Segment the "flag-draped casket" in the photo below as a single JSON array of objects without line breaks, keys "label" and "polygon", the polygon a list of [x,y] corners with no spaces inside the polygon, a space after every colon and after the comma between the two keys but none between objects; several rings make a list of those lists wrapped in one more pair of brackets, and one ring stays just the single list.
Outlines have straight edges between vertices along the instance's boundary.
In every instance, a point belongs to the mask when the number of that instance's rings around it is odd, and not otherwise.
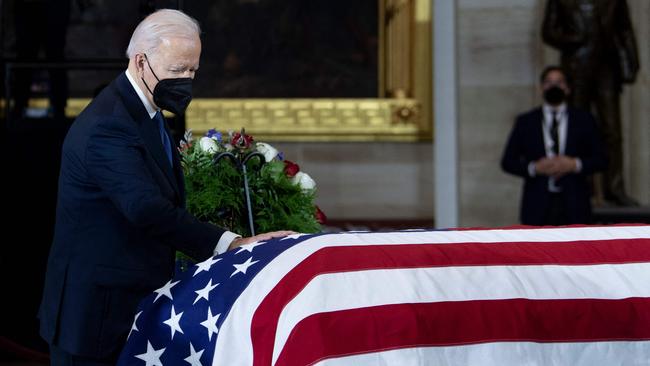
[{"label": "flag-draped casket", "polygon": [[529,228],[297,235],[264,243],[255,243],[206,260],[174,279],[142,301],[119,362],[124,365],[365,365],[650,365],[650,225],[597,227]]}]

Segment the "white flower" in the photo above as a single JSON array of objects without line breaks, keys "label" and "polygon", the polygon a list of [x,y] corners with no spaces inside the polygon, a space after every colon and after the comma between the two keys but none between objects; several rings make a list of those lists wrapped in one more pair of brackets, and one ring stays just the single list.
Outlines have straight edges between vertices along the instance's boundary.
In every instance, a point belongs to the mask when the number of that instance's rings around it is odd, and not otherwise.
[{"label": "white flower", "polygon": [[315,188],[316,184],[316,182],[307,174],[303,172],[297,172],[295,176],[292,179],[292,183],[299,185],[303,190],[310,190]]},{"label": "white flower", "polygon": [[184,139],[187,143],[191,143],[193,140],[193,136],[192,129],[188,129],[184,134]]},{"label": "white flower", "polygon": [[202,151],[203,151],[214,154],[218,151],[218,147],[217,143],[214,139],[207,137],[202,137],[199,141],[199,145]]},{"label": "white flower", "polygon": [[278,150],[266,143],[261,142],[257,142],[256,145],[257,151],[264,155],[265,161],[268,162],[272,161],[278,154]]}]

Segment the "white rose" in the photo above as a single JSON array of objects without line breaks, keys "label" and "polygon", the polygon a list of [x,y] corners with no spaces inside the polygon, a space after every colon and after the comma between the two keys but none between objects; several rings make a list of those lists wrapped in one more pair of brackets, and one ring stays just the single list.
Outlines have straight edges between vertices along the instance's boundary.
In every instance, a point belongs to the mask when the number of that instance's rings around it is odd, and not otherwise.
[{"label": "white rose", "polygon": [[261,142],[257,142],[256,145],[257,151],[264,155],[265,161],[268,162],[272,161],[278,154],[278,150],[266,143]]},{"label": "white rose", "polygon": [[218,150],[218,146],[215,140],[211,138],[207,137],[202,137],[199,141],[199,145],[202,151],[208,152],[213,154],[217,152]]},{"label": "white rose", "polygon": [[307,174],[302,172],[298,172],[292,179],[292,183],[299,185],[303,190],[310,190],[315,188],[316,184],[316,182]]}]

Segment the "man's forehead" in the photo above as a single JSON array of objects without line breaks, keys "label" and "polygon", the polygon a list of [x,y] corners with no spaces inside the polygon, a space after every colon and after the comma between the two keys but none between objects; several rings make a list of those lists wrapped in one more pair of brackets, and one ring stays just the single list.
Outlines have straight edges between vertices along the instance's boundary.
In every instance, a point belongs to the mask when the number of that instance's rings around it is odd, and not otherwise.
[{"label": "man's forehead", "polygon": [[198,63],[201,49],[199,41],[194,41],[190,39],[178,37],[179,38],[163,39],[157,50],[157,54],[167,63],[172,64],[177,64]]},{"label": "man's forehead", "polygon": [[566,81],[566,78],[562,72],[557,70],[554,70],[549,72],[546,76],[544,80],[544,82],[557,81]]},{"label": "man's forehead", "polygon": [[173,47],[171,48],[180,47],[192,47],[196,45],[200,45],[200,39],[198,35],[193,36],[175,36],[171,37],[169,36],[160,38],[161,40],[160,47]]}]

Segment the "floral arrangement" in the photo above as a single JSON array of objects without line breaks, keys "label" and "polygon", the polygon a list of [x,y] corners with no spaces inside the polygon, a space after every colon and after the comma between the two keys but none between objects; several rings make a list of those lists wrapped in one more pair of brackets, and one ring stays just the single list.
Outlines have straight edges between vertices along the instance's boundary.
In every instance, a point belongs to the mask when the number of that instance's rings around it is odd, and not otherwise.
[{"label": "floral arrangement", "polygon": [[283,154],[267,143],[255,142],[252,136],[242,131],[225,135],[211,128],[206,135],[195,141],[191,131],[186,132],[179,149],[182,159],[182,165],[185,177],[188,210],[198,218],[228,229],[233,232],[246,236],[250,235],[247,205],[245,193],[244,172],[249,190],[250,203],[255,233],[260,233],[277,230],[290,230],[306,233],[318,232],[326,219],[324,214],[314,203],[316,184],[308,174],[301,171],[296,163],[284,159]]}]

